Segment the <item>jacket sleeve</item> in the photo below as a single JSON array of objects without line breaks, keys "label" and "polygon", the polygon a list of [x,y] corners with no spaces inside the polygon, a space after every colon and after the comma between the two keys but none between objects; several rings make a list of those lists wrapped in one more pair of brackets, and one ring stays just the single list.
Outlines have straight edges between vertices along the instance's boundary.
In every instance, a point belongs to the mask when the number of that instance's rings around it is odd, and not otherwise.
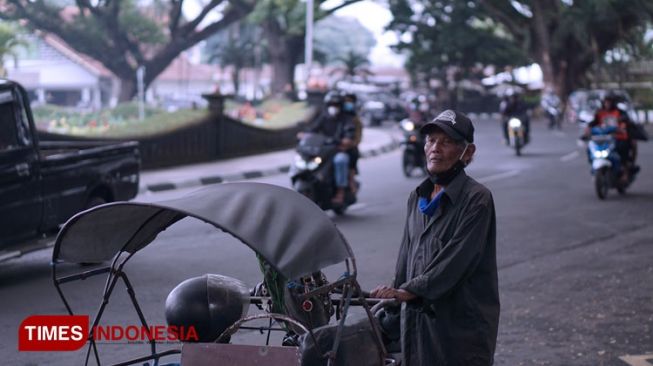
[{"label": "jacket sleeve", "polygon": [[429,301],[434,301],[444,296],[472,273],[479,263],[488,240],[488,236],[494,224],[494,208],[491,198],[487,201],[474,203],[463,213],[462,218],[452,237],[435,256],[427,266],[424,273],[403,284],[401,288]]},{"label": "jacket sleeve", "polygon": [[324,114],[320,114],[308,127],[306,131],[308,132],[317,133],[321,132],[321,131],[325,118]]},{"label": "jacket sleeve", "polygon": [[409,249],[410,245],[409,226],[409,220],[411,207],[413,206],[411,203],[413,199],[413,194],[408,198],[406,217],[403,234],[401,241],[398,257],[396,264],[395,275],[393,282],[393,288],[399,288],[406,280],[406,273],[408,254]]}]

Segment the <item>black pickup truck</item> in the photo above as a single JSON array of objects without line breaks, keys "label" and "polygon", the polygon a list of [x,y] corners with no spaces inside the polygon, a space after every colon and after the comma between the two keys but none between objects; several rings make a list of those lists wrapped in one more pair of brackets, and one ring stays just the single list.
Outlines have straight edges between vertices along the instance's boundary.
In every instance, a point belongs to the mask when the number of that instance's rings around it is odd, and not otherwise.
[{"label": "black pickup truck", "polygon": [[96,205],[117,200],[129,200],[138,193],[140,158],[137,142],[108,142],[39,141],[27,95],[23,87],[14,82],[0,79],[0,252],[12,248],[41,233],[51,232],[76,213]]}]

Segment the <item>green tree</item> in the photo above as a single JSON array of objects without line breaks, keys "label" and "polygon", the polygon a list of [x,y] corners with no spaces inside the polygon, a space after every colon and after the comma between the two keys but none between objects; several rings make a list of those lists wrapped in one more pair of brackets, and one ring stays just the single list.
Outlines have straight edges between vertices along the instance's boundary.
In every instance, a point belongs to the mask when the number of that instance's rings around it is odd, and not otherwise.
[{"label": "green tree", "polygon": [[367,66],[369,66],[369,62],[367,57],[360,54],[355,51],[350,50],[343,56],[337,57],[336,61],[342,66],[335,69],[333,73],[342,73],[345,79],[352,79],[356,76],[361,76],[365,77],[373,74],[372,73]]},{"label": "green tree", "polygon": [[332,15],[321,20],[315,24],[314,37],[314,58],[323,64],[340,65],[345,58],[349,57],[352,53],[363,58],[365,62],[371,50],[376,44],[376,40],[372,32],[361,24],[357,19]]},{"label": "green tree", "polygon": [[[303,58],[304,52],[306,17],[306,2],[298,0],[259,0],[252,15],[253,20],[263,28],[263,36],[266,40],[269,58],[273,71],[273,78],[271,84],[271,91],[275,94],[286,92],[289,87],[293,93],[295,89],[294,80],[294,68]],[[339,9],[361,0],[345,0],[340,5],[327,9],[321,9],[322,4],[327,0],[314,0],[314,19],[316,23],[332,14]]]},{"label": "green tree", "polygon": [[[146,71],[144,81],[146,87],[182,52],[232,23],[246,16],[254,7],[253,0],[209,0],[194,18],[186,19],[182,13],[184,0],[154,0],[145,7],[138,5],[137,0],[75,0],[75,6],[66,6],[61,2],[37,0],[4,0],[0,6],[0,18],[10,20],[23,20],[28,27],[57,35],[77,51],[98,60],[121,80],[121,90],[119,100],[124,101],[129,100],[136,94],[136,70],[143,65]],[[221,15],[218,20],[213,21],[207,20],[207,15],[219,11]]]},{"label": "green tree", "polygon": [[209,62],[219,64],[223,67],[232,66],[232,80],[234,87],[235,94],[238,95],[240,90],[240,75],[242,68],[249,67],[259,66],[262,61],[263,57],[262,53],[263,49],[260,39],[260,28],[246,21],[240,21],[230,26],[226,29],[209,38],[204,49]]},{"label": "green tree", "polygon": [[400,51],[408,53],[406,68],[410,72],[414,82],[420,85],[428,86],[431,80],[435,79],[441,82],[446,93],[440,95],[438,99],[443,100],[445,105],[454,107],[459,93],[459,81],[465,78],[480,78],[483,67],[494,66],[499,69],[509,65],[523,65],[529,61],[520,44],[516,44],[511,35],[501,31],[500,27],[490,19],[479,15],[478,7],[474,2],[452,0],[432,2],[416,2],[404,0],[394,0],[390,2],[394,18],[388,27],[399,34],[402,41],[395,47]]},{"label": "green tree", "polygon": [[25,42],[21,38],[19,30],[14,24],[4,22],[0,22],[0,77],[6,76],[6,71],[4,68],[4,64],[8,56],[9,57],[13,58],[15,63],[17,62],[17,51],[19,47],[24,47],[26,46]]},{"label": "green tree", "polygon": [[[434,33],[430,38],[415,33],[430,33],[422,26],[438,28],[438,9],[449,11],[467,7],[473,10],[471,17],[465,19],[465,26],[450,29],[448,34],[443,33],[440,37],[447,37],[453,45],[460,46],[456,40],[468,38],[470,30],[482,25],[489,27],[493,35],[508,41],[514,46],[523,48],[526,55],[541,66],[545,84],[555,88],[563,97],[584,82],[592,65],[622,41],[641,30],[641,26],[653,18],[653,2],[646,0],[603,0],[583,1],[561,0],[476,0],[420,1],[391,0],[391,8],[396,17],[405,17],[404,23],[392,27],[399,32],[413,35],[413,39],[421,38],[432,41],[422,46],[437,55],[445,54],[450,56],[452,52],[442,52],[443,42],[433,41]],[[488,44],[474,41],[473,46],[478,48],[481,53],[492,50]]]},{"label": "green tree", "polygon": [[593,65],[604,57],[605,53],[641,30],[641,26],[653,18],[653,2],[646,0],[595,0],[591,1],[535,0],[506,1],[502,0],[485,0],[479,2],[481,9],[517,39],[528,45],[529,55],[541,66],[545,84],[555,88],[561,95],[565,96],[587,80],[587,75]]}]

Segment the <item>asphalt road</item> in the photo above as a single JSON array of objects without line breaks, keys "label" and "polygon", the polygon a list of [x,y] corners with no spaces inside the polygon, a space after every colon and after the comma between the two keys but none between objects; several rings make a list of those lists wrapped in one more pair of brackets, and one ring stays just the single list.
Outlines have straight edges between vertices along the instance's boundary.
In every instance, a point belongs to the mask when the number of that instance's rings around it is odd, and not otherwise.
[{"label": "asphalt road", "polygon": [[[628,365],[621,357],[628,355],[653,355],[653,166],[653,143],[640,144],[641,174],[625,196],[620,196],[613,190],[606,201],[597,200],[584,153],[576,144],[575,126],[566,126],[563,132],[546,130],[543,123],[533,123],[533,141],[519,158],[500,142],[499,126],[494,121],[476,121],[478,153],[467,173],[490,187],[495,199],[498,230],[497,250],[502,308],[495,365]],[[164,301],[169,291],[182,280],[206,273],[217,273],[239,278],[251,286],[260,280],[257,264],[250,250],[232,238],[203,223],[186,219],[173,226],[134,258],[126,269],[137,291],[137,297],[151,323],[164,324]],[[361,285],[367,289],[391,279],[405,212],[407,193],[420,182],[420,178],[405,178],[400,169],[400,150],[360,161],[362,187],[359,204],[353,206],[345,217],[332,217],[351,245],[356,255]],[[49,263],[51,253],[45,250],[0,264],[0,355],[4,364],[23,365],[49,364],[56,365],[79,364],[83,359],[84,353],[17,353],[17,328],[23,318],[32,314],[57,314],[66,311],[52,286]],[[75,311],[94,314],[100,302],[98,297],[104,282],[99,278],[65,286]],[[138,320],[121,288],[109,305],[107,323],[134,324]],[[103,360],[119,361],[148,351],[144,345],[104,344]],[[152,201],[176,197],[185,190],[139,196],[137,200]],[[280,175],[258,180],[285,186],[289,184],[287,176]],[[247,332],[233,339],[248,342],[253,334]],[[337,277],[339,269],[329,268],[329,278]]]}]

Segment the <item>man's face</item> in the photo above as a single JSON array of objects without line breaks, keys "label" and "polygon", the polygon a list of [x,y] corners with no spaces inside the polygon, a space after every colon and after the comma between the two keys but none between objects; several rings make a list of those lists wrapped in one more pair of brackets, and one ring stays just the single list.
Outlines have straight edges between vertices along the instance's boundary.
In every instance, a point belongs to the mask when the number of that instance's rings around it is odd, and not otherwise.
[{"label": "man's face", "polygon": [[434,129],[426,136],[424,150],[426,155],[427,169],[431,174],[438,174],[446,171],[452,167],[459,159],[464,150],[464,146],[450,137],[441,130],[439,129]]},{"label": "man's face", "polygon": [[604,109],[608,110],[612,110],[613,108],[613,101],[609,99],[604,99],[603,104]]}]

